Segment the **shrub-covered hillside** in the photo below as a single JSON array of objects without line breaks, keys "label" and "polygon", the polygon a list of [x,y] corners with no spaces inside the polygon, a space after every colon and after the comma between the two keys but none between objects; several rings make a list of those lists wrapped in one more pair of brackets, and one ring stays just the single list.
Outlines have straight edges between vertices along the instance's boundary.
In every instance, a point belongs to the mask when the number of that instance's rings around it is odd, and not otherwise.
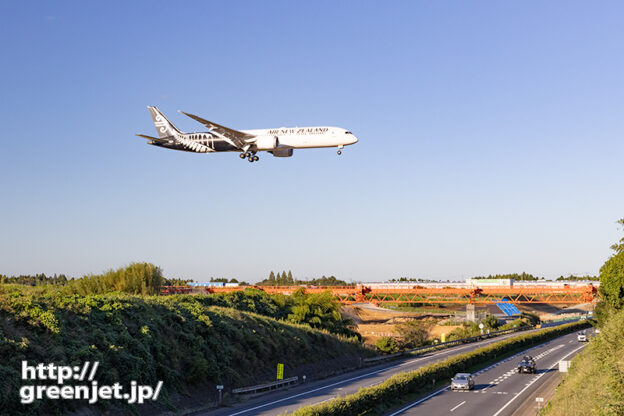
[{"label": "shrub-covered hillside", "polygon": [[[78,401],[46,401],[25,406],[18,404],[21,360],[28,360],[31,364],[52,362],[61,365],[81,365],[86,361],[100,361],[96,379],[101,385],[119,382],[128,386],[133,379],[140,384],[155,385],[159,379],[164,381],[164,389],[159,402],[164,406],[176,403],[176,393],[184,394],[204,386],[208,402],[216,384],[224,384],[227,389],[274,380],[277,362],[285,363],[285,377],[296,375],[294,368],[310,368],[312,364],[332,360],[339,366],[343,360],[371,353],[358,344],[357,337],[346,339],[306,325],[284,321],[292,310],[263,294],[244,294],[209,296],[178,295],[169,297],[137,296],[117,293],[85,296],[65,293],[58,290],[38,290],[10,285],[0,285],[0,408],[8,414],[60,414],[70,406],[80,406]],[[306,311],[294,310],[299,318]]]}]

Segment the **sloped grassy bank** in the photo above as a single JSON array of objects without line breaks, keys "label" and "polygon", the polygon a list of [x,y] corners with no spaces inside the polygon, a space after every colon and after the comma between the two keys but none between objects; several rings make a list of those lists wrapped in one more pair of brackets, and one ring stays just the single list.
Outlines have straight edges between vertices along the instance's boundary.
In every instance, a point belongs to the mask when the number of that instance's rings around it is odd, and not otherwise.
[{"label": "sloped grassy bank", "polygon": [[469,353],[459,355],[440,362],[422,367],[417,370],[410,372],[401,373],[391,377],[384,382],[376,386],[361,389],[355,394],[335,399],[318,405],[305,407],[295,411],[292,415],[301,416],[314,416],[337,415],[348,416],[381,414],[382,412],[400,404],[407,398],[426,393],[432,389],[432,380],[449,380],[455,373],[468,371],[472,367],[496,358],[502,358],[518,351],[590,325],[586,322],[576,322],[528,334],[524,334],[495,343],[475,350]]},{"label": "sloped grassy bank", "polygon": [[[292,369],[328,360],[373,354],[358,343],[357,338],[344,338],[304,325],[290,323],[256,313],[215,305],[230,302],[227,298],[183,295],[162,297],[110,294],[87,296],[67,295],[57,291],[28,291],[0,285],[0,409],[2,414],[61,414],[85,404],[79,401],[45,400],[28,405],[20,405],[18,393],[21,383],[21,360],[27,360],[30,364],[51,363],[62,365],[81,365],[86,361],[100,361],[96,378],[100,385],[119,383],[128,387],[133,379],[140,384],[155,385],[159,379],[165,383],[158,403],[165,408],[175,408],[175,397],[204,386],[208,403],[215,384],[223,384],[228,389],[273,380],[277,362],[285,363],[285,376],[294,375]],[[238,300],[247,302],[247,309],[279,317],[279,308],[252,297],[248,299],[242,297]],[[136,412],[136,408],[127,407],[123,412]]]},{"label": "sloped grassy bank", "polygon": [[590,340],[589,345],[573,359],[568,373],[552,399],[539,414],[547,416],[575,416],[596,415],[607,416],[624,415],[624,311],[612,313],[602,326],[600,334]]}]

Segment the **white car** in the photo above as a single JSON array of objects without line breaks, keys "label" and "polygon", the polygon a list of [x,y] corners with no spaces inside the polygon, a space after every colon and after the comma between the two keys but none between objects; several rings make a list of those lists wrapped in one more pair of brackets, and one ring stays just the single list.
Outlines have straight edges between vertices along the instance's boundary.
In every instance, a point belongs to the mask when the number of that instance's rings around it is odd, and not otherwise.
[{"label": "white car", "polygon": [[577,333],[577,340],[580,342],[585,342],[587,341],[587,337],[585,331],[584,331]]},{"label": "white car", "polygon": [[470,373],[457,373],[451,380],[450,388],[452,391],[457,390],[462,390],[466,391],[474,389],[474,379]]}]

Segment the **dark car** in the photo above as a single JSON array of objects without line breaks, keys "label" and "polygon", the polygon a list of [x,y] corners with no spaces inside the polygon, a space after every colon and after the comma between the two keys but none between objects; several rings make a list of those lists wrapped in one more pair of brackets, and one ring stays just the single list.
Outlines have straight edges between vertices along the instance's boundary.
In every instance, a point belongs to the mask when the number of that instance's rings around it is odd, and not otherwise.
[{"label": "dark car", "polygon": [[518,373],[528,373],[535,374],[536,372],[536,365],[534,359],[530,356],[524,356],[522,360],[519,362],[518,367]]}]

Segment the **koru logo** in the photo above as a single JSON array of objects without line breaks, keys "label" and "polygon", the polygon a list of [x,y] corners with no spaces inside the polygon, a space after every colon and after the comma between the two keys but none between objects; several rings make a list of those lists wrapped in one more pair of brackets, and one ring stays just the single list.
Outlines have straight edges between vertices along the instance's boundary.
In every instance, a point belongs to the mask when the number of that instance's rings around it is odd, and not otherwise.
[{"label": "koru logo", "polygon": [[156,115],[154,125],[159,128],[159,132],[164,133],[168,132],[167,131],[167,123],[161,115]]}]

